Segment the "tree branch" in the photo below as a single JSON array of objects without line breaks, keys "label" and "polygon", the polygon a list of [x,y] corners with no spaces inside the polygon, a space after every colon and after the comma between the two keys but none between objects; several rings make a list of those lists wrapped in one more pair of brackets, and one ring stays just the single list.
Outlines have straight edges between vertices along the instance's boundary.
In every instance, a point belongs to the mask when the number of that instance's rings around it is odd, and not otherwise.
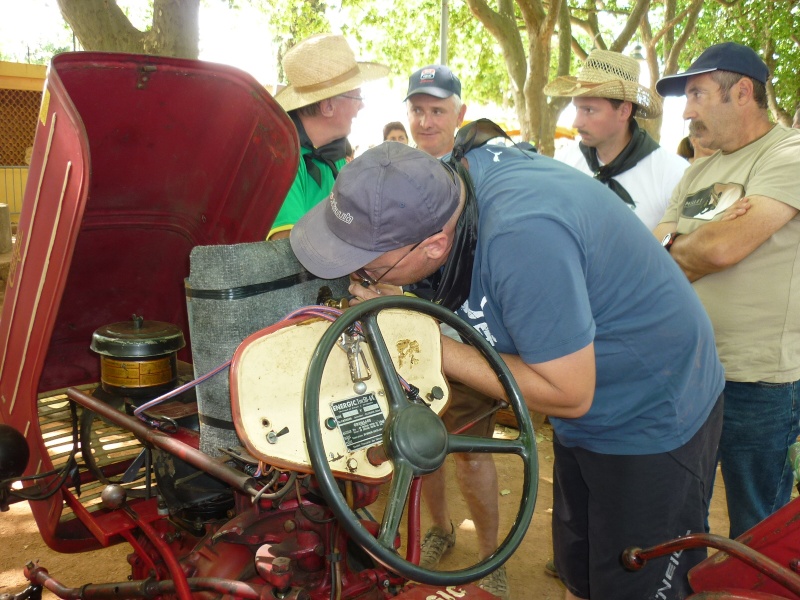
[{"label": "tree branch", "polygon": [[133,26],[114,0],[57,0],[58,5],[65,20],[70,26],[83,47],[87,50],[100,51],[132,51],[138,45],[140,53],[144,34]]}]

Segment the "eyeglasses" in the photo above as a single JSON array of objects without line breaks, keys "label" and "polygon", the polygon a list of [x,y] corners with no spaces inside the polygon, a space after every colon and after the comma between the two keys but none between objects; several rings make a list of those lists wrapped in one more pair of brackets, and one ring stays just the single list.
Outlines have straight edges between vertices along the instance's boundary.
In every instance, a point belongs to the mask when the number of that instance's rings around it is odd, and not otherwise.
[{"label": "eyeglasses", "polygon": [[353,96],[342,94],[338,96],[338,97],[350,99],[361,102],[365,101],[363,96]]},{"label": "eyeglasses", "polygon": [[[427,238],[426,238],[416,243],[402,256],[379,277],[375,279],[371,277],[365,268],[357,269],[353,274],[356,278],[361,279],[361,285],[364,287],[376,286],[390,272],[419,247]],[[441,229],[428,237],[431,237],[444,231]]]}]

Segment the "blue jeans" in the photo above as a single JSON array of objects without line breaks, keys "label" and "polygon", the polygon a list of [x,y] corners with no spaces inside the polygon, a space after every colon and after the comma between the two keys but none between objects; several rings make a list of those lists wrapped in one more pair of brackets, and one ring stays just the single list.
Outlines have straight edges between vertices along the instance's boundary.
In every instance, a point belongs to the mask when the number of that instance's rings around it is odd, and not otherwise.
[{"label": "blue jeans", "polygon": [[758,383],[744,383],[727,381],[724,391],[725,400],[723,425],[718,454],[725,486],[730,524],[730,538],[735,538],[789,502],[794,481],[787,455],[788,449],[800,434],[800,381],[780,384]]}]

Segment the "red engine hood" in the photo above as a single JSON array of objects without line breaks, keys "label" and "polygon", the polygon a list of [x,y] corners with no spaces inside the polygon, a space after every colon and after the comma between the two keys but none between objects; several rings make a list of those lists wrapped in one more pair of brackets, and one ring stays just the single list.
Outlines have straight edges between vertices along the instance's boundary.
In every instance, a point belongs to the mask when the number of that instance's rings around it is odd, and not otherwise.
[{"label": "red engine hood", "polygon": [[188,359],[190,352],[184,285],[191,250],[195,245],[226,244],[263,240],[294,177],[300,152],[296,132],[288,116],[257,81],[238,69],[199,61],[135,55],[81,52],[54,57],[47,78],[0,327],[0,420],[26,433],[32,453],[28,471],[46,470],[50,460],[30,437],[39,435],[36,410],[37,392],[99,381],[99,359],[89,348],[94,330],[101,326],[130,319],[132,313],[181,327],[188,342],[181,357]]}]

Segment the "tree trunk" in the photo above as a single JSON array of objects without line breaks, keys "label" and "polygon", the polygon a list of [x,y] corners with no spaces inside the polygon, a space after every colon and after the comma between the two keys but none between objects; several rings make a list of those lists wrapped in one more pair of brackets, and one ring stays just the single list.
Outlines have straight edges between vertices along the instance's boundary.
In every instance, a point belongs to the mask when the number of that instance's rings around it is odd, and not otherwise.
[{"label": "tree trunk", "polygon": [[133,26],[114,0],[57,0],[62,14],[85,50],[136,53],[197,59],[199,52],[199,0],[153,0],[153,24],[145,31],[140,31]]}]

